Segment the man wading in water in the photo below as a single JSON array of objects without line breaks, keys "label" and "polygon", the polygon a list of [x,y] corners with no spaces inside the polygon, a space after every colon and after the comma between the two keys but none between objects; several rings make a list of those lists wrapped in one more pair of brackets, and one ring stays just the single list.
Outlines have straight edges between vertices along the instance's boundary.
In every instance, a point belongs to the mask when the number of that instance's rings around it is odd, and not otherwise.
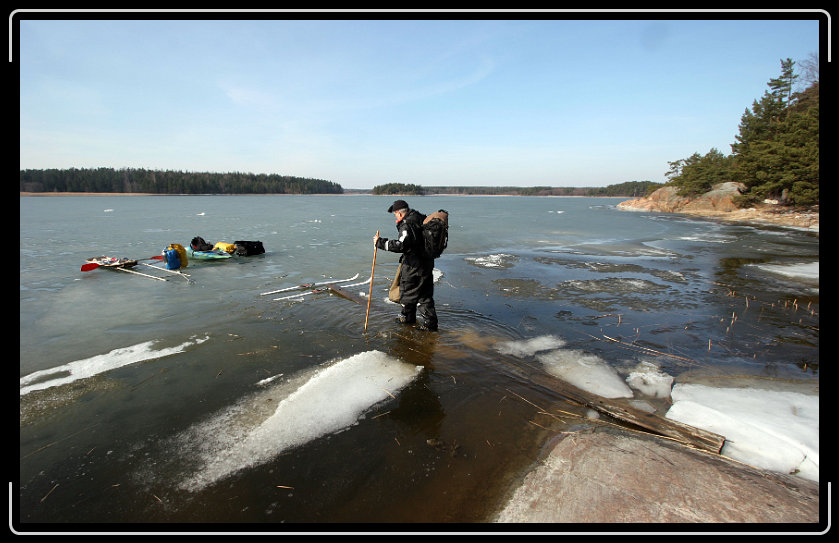
[{"label": "man wading in water", "polygon": [[398,233],[398,239],[391,239],[374,236],[374,244],[377,248],[391,252],[400,253],[401,272],[399,286],[401,295],[400,302],[402,306],[401,315],[396,321],[403,324],[414,324],[418,312],[423,321],[416,328],[422,330],[437,331],[438,321],[433,298],[433,275],[434,259],[426,257],[423,250],[422,225],[425,216],[409,207],[404,200],[397,200],[386,210],[395,216]]}]

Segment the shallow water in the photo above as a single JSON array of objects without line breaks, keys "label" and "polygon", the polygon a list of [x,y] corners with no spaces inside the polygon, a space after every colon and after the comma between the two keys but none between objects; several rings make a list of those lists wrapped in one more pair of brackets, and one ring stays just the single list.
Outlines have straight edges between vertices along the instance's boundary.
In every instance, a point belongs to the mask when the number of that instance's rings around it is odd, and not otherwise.
[{"label": "shallow water", "polygon": [[[20,478],[13,491],[21,523],[176,522],[330,523],[347,522],[466,522],[487,520],[526,467],[536,460],[555,420],[538,412],[554,405],[580,416],[567,424],[585,424],[585,411],[566,402],[540,379],[553,363],[593,356],[624,380],[644,362],[679,382],[759,378],[779,385],[818,384],[818,235],[800,231],[724,224],[675,215],[622,212],[614,207],[621,199],[438,196],[408,199],[420,211],[449,210],[451,223],[449,250],[435,264],[440,273],[434,290],[442,330],[434,335],[393,324],[398,307],[385,301],[398,256],[378,251],[369,326],[364,332],[365,307],[323,292],[277,302],[259,293],[305,283],[370,275],[375,231],[394,235],[388,197],[366,196],[21,197],[20,204]],[[186,246],[196,234],[210,241],[261,240],[267,254],[218,262],[189,262],[188,278],[172,276],[164,282],[107,270],[79,271],[86,258],[103,255],[137,258],[155,256],[172,241]],[[548,337],[559,338],[564,356],[506,352],[502,345]],[[631,392],[663,410],[669,400]],[[369,284],[353,288],[365,297]],[[161,270],[135,269],[162,276]]]}]

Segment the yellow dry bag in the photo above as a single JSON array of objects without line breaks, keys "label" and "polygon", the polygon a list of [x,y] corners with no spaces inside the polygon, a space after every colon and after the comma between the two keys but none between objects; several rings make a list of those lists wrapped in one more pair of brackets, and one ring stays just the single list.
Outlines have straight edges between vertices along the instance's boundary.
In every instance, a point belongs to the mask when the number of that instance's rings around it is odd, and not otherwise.
[{"label": "yellow dry bag", "polygon": [[218,250],[223,251],[229,254],[232,254],[236,248],[235,244],[219,242],[214,245],[213,250]]}]

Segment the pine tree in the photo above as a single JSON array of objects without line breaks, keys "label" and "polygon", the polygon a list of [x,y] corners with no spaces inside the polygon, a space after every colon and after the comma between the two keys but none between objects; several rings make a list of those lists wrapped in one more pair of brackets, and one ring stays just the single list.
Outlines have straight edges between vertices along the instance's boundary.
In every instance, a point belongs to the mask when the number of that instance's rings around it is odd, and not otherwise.
[{"label": "pine tree", "polygon": [[706,155],[701,156],[697,153],[686,159],[667,163],[672,167],[666,174],[673,184],[679,188],[678,193],[683,196],[689,196],[702,194],[711,190],[717,184],[730,180],[731,158],[724,155],[716,149],[711,149]]},{"label": "pine tree", "polygon": [[793,95],[793,87],[795,81],[799,76],[794,73],[794,68],[795,62],[788,58],[781,61],[781,74],[779,78],[770,79],[768,85],[771,90],[770,94],[776,98],[783,106],[787,105],[791,102]]},{"label": "pine tree", "polygon": [[807,205],[818,202],[818,82],[814,83],[815,91],[793,94],[794,83],[798,76],[793,71],[794,62],[789,59],[781,62],[781,76],[769,80],[768,89],[760,101],[754,101],[751,111],[747,110],[741,118],[736,143],[732,144],[733,166],[731,172],[732,180],[741,182],[748,188],[743,200],[743,204],[752,203],[767,198],[775,198],[800,205]]}]

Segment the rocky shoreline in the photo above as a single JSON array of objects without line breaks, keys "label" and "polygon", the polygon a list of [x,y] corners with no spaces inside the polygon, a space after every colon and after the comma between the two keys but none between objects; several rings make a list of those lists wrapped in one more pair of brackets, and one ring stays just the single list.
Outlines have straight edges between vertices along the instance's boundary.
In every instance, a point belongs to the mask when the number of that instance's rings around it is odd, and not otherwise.
[{"label": "rocky shoreline", "polygon": [[546,447],[543,457],[524,477],[493,522],[551,525],[549,530],[563,531],[576,524],[581,531],[622,531],[629,526],[658,525],[658,530],[700,531],[711,530],[729,530],[738,525],[750,525],[755,530],[778,531],[770,526],[789,525],[789,532],[816,533],[825,530],[825,519],[820,516],[821,503],[818,483],[794,476],[765,471],[720,456],[707,453],[652,435],[602,427],[561,434]]},{"label": "rocky shoreline", "polygon": [[[829,521],[821,512],[819,483],[801,477],[762,470],[718,455],[709,454],[653,435],[613,428],[591,428],[586,430],[560,433],[546,445],[542,457],[523,477],[492,522],[549,525],[551,530],[577,525],[581,531],[597,530],[622,531],[631,526],[660,526],[659,530],[693,531],[690,526],[704,525],[699,531],[748,526],[758,531],[776,532],[775,526],[786,525],[790,533],[825,533],[829,528]],[[627,200],[616,206],[625,211],[676,213],[739,223],[801,229],[819,234],[819,209],[795,210],[770,202],[748,209],[738,209],[733,200],[743,186],[724,182],[699,198],[679,197],[674,187],[662,187],[647,197]]]},{"label": "rocky shoreline", "polygon": [[734,203],[733,199],[743,188],[741,184],[729,182],[716,185],[710,192],[695,198],[679,196],[675,187],[667,186],[661,188],[646,197],[627,200],[617,205],[618,209],[629,211],[637,211],[677,213],[733,222],[777,226],[801,229],[817,233],[819,232],[819,214],[817,206],[813,209],[791,209],[769,201],[752,208],[738,208]]}]

